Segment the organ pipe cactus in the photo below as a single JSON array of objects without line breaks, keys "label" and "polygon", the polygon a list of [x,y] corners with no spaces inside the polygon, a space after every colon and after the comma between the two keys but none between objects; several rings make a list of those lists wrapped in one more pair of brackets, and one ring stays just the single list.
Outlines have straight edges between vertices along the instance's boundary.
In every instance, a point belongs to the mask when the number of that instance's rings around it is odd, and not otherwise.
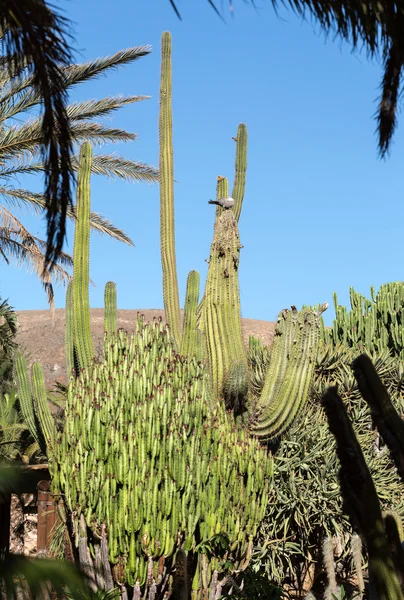
[{"label": "organ pipe cactus", "polygon": [[[138,581],[143,590],[154,581],[160,590],[164,578],[158,576],[164,563],[169,571],[179,544],[186,552],[195,553],[198,544],[206,542],[219,533],[230,540],[229,557],[237,568],[244,568],[252,539],[265,512],[273,459],[244,430],[236,427],[221,405],[211,402],[205,366],[193,358],[185,358],[176,353],[174,342],[161,319],[147,325],[139,315],[136,332],[129,335],[122,331],[106,336],[103,361],[81,371],[77,379],[71,379],[66,408],[66,426],[56,445],[56,467],[52,472],[54,493],[62,493],[70,512],[84,515],[87,526],[97,539],[101,538],[103,523],[107,526],[109,558],[116,580],[134,586]],[[218,559],[212,558],[195,598],[203,598],[204,589],[210,589],[215,571],[220,580],[222,567]]]},{"label": "organ pipe cactus", "polygon": [[73,300],[74,344],[74,348],[80,368],[88,366],[94,355],[91,334],[91,322],[89,300],[89,257],[90,235],[90,183],[92,156],[92,149],[90,143],[86,142],[81,146],[78,176],[77,199],[76,210],[77,216],[74,241],[74,257],[73,286],[72,290]]},{"label": "organ pipe cactus", "polygon": [[160,115],[159,120],[160,142],[160,199],[161,203],[160,220],[161,250],[163,277],[163,296],[166,319],[178,349],[181,342],[181,332],[180,309],[175,250],[174,215],[174,174],[172,136],[172,108],[171,104],[172,96],[171,53],[171,36],[170,32],[164,32],[162,38],[162,56],[160,94]]},{"label": "organ pipe cactus", "polygon": [[196,356],[197,354],[196,339],[197,306],[198,308],[199,291],[200,277],[198,271],[191,271],[188,276],[184,312],[184,320],[182,337],[181,350],[181,355]]},{"label": "organ pipe cactus", "polygon": [[105,288],[104,297],[104,329],[107,334],[111,334],[116,332],[117,326],[117,295],[116,284],[111,281],[106,284]]},{"label": "organ pipe cactus", "polygon": [[[243,343],[238,272],[241,246],[238,227],[244,196],[247,164],[247,127],[243,124],[239,124],[236,141],[235,177],[232,193],[234,206],[226,210],[217,204],[213,240],[210,251],[208,272],[203,296],[197,311],[197,322],[194,338],[204,343],[213,396],[220,401],[224,399],[226,406],[233,408],[237,414],[248,411],[251,432],[263,440],[269,440],[282,434],[290,424],[307,399],[314,368],[314,360],[320,336],[320,317],[316,311],[307,309],[298,314],[294,310],[287,319],[282,318],[287,312],[281,314],[278,330],[283,340],[275,345],[261,396],[256,400],[256,385],[250,386],[247,354]],[[160,108],[161,239],[164,289],[164,306],[167,320],[177,344],[180,337],[178,288],[175,261],[174,212],[174,184],[172,160],[171,59],[171,36],[166,31],[162,38],[162,56]],[[216,200],[229,197],[228,179],[220,175],[217,179]],[[191,334],[187,319],[180,348],[182,352],[192,354],[192,346],[187,345]]]},{"label": "organ pipe cactus", "polygon": [[334,294],[334,301],[336,317],[331,330],[324,330],[324,337],[332,340],[334,344],[341,342],[356,349],[369,352],[382,352],[389,349],[393,356],[404,357],[404,282],[392,282],[381,286],[376,295],[373,287],[370,291],[370,300],[350,287],[350,302],[351,306],[349,311],[343,306],[339,306],[336,294]]}]

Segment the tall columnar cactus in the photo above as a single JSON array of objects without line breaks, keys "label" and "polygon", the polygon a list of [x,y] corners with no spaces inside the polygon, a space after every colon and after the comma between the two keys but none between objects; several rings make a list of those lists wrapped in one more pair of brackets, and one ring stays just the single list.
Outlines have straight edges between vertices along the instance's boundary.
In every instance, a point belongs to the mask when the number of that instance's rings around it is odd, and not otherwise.
[{"label": "tall columnar cactus", "polygon": [[[203,295],[197,311],[196,349],[204,343],[214,397],[220,401],[224,399],[226,406],[233,408],[236,414],[244,414],[248,410],[251,432],[265,440],[278,436],[289,426],[307,398],[314,369],[314,357],[319,339],[319,326],[320,320],[314,311],[306,310],[278,326],[284,329],[283,341],[275,347],[263,392],[256,402],[257,390],[255,384],[251,387],[247,355],[243,344],[238,273],[241,247],[238,226],[244,196],[247,164],[247,129],[245,124],[239,124],[236,140],[235,176],[232,194],[234,205],[229,209],[216,206],[213,242],[211,246],[207,279]],[[164,284],[164,305],[167,318],[176,342],[180,339],[178,291],[175,263],[172,148],[171,77],[171,35],[164,32],[162,40],[162,53],[160,127],[161,223],[161,243]],[[217,179],[216,200],[229,197],[228,179],[220,175]],[[286,341],[296,339],[297,343],[293,347],[289,344],[286,351],[281,352]],[[181,349],[183,353],[192,353],[192,348],[183,343]],[[190,336],[187,332],[183,340]]]},{"label": "tall columnar cactus", "polygon": [[245,124],[240,124],[238,127],[236,143],[235,178],[232,193],[232,198],[236,201],[232,209],[235,217],[238,222],[241,212],[245,189],[247,162],[247,151],[248,143],[247,128]]},{"label": "tall columnar cactus", "polygon": [[174,198],[174,178],[172,132],[172,81],[171,58],[171,36],[170,32],[164,32],[162,38],[162,58],[161,71],[159,128],[160,136],[160,197],[161,201],[160,222],[161,250],[163,277],[163,296],[166,320],[169,326],[176,344],[180,349],[181,339],[181,330],[180,309],[175,250]]},{"label": "tall columnar cactus", "polygon": [[373,287],[370,292],[370,300],[350,287],[350,301],[351,307],[349,311],[343,306],[339,306],[336,294],[334,294],[334,301],[336,317],[331,330],[324,330],[324,337],[331,340],[336,344],[341,342],[356,349],[363,350],[370,352],[376,351],[381,352],[387,349],[391,351],[392,355],[404,357],[404,282],[393,282],[381,286],[376,296]]},{"label": "tall columnar cactus", "polygon": [[[134,334],[129,335],[122,331],[106,337],[103,361],[81,371],[79,377],[70,383],[66,411],[66,426],[57,443],[56,456],[58,467],[53,473],[53,491],[64,495],[68,511],[84,516],[87,527],[95,534],[94,541],[102,538],[103,526],[107,528],[109,558],[116,581],[150,589],[153,584],[159,591],[168,581],[175,554],[179,547],[192,555],[198,544],[203,544],[219,533],[229,538],[228,560],[238,568],[245,568],[251,555],[251,540],[265,511],[273,460],[246,431],[236,428],[222,406],[210,401],[204,365],[192,358],[185,358],[178,354],[166,327],[160,320],[146,325],[140,317]],[[207,560],[203,553],[195,555],[199,563],[193,575],[193,599],[205,598],[208,590],[224,584],[223,565],[218,557]]]},{"label": "tall columnar cactus", "polygon": [[90,185],[92,154],[92,149],[90,143],[86,142],[81,146],[78,179],[76,213],[77,217],[75,230],[74,245],[73,297],[74,342],[74,346],[80,368],[88,366],[94,355],[91,333],[91,321],[89,299],[89,257],[90,235]]},{"label": "tall columnar cactus", "polygon": [[197,354],[196,338],[197,332],[197,311],[199,295],[199,289],[200,277],[198,271],[191,271],[188,275],[184,310],[184,318],[181,348],[181,354],[185,356],[196,356]]},{"label": "tall columnar cactus", "polygon": [[117,326],[117,295],[116,284],[111,281],[106,283],[104,294],[104,330],[107,334],[111,334],[116,332]]},{"label": "tall columnar cactus", "polygon": [[75,357],[75,342],[73,308],[73,280],[71,280],[67,286],[65,310],[65,356],[67,371],[69,376],[76,371],[77,361]]},{"label": "tall columnar cactus", "polygon": [[[241,247],[237,223],[232,210],[223,210],[218,207],[221,212],[216,218],[213,241],[211,247],[208,272],[200,317],[199,325],[206,337],[207,348],[212,380],[213,390],[216,397],[222,393],[224,382],[232,364],[236,362],[243,362],[247,368],[246,353],[243,344],[241,325],[240,295],[238,277],[239,255]],[[224,179],[219,184],[228,182]]]}]

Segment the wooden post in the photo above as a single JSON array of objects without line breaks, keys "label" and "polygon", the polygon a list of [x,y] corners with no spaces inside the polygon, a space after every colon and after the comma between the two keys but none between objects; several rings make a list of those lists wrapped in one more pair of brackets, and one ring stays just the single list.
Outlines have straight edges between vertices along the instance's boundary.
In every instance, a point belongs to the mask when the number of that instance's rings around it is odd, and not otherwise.
[{"label": "wooden post", "polygon": [[38,556],[48,556],[50,545],[54,532],[54,528],[58,523],[60,518],[58,513],[57,504],[49,491],[50,485],[50,481],[40,481],[38,485],[38,513],[37,536],[37,548]]},{"label": "wooden post", "polygon": [[0,495],[0,559],[5,557],[9,553],[10,541],[10,528],[11,506],[11,493],[6,492],[1,494]]}]

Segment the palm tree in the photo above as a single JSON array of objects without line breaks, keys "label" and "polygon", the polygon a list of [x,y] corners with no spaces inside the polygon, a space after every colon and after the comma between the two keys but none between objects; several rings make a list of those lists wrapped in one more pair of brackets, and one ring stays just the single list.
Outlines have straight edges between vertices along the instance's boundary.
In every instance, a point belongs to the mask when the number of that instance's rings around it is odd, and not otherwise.
[{"label": "palm tree", "polygon": [[[38,275],[46,290],[50,305],[53,300],[53,281],[60,282],[69,278],[68,268],[72,262],[71,257],[61,251],[47,264],[47,242],[30,233],[11,209],[13,205],[20,208],[26,206],[40,215],[48,212],[47,194],[37,194],[25,189],[15,188],[12,184],[18,175],[46,173],[48,168],[47,161],[42,152],[46,139],[41,118],[35,112],[42,101],[42,95],[33,84],[32,76],[23,69],[14,76],[10,76],[9,67],[0,63],[0,256],[8,263],[14,261],[26,265]],[[78,166],[78,157],[75,152],[79,144],[86,140],[95,145],[119,141],[130,141],[136,139],[136,134],[108,126],[93,119],[109,115],[123,106],[143,100],[146,96],[115,96],[97,100],[79,102],[66,106],[66,114],[68,118],[71,137],[71,151],[69,159],[73,172]],[[81,64],[71,64],[61,69],[66,93],[74,86],[83,83],[109,71],[130,63],[148,54],[151,49],[147,46],[126,49],[110,56]],[[157,180],[157,171],[152,167],[111,154],[94,154],[92,169],[94,173],[123,179],[153,182]],[[132,245],[131,239],[100,215],[93,213],[91,217],[92,228]],[[74,205],[68,205],[65,211],[67,217],[74,219]]]},{"label": "palm tree", "polygon": [[40,97],[43,108],[43,117],[40,125],[42,133],[41,151],[45,167],[45,205],[47,213],[47,241],[45,267],[49,267],[59,257],[65,236],[67,210],[73,206],[71,188],[73,176],[71,153],[73,137],[67,111],[67,91],[65,86],[63,68],[72,63],[71,49],[67,40],[67,20],[59,15],[42,0],[0,0],[0,28],[3,34],[2,43],[4,51],[0,61],[2,67],[8,68],[10,74],[15,78],[22,71],[29,76],[31,86]]},{"label": "palm tree", "polygon": [[[279,4],[285,5],[302,17],[310,16],[318,23],[326,34],[335,34],[355,47],[363,46],[371,57],[380,56],[383,62],[384,72],[381,85],[381,95],[376,116],[378,127],[378,147],[380,156],[384,157],[389,150],[397,123],[398,101],[404,90],[402,79],[404,68],[404,0],[270,0],[276,11]],[[179,18],[181,17],[175,0],[168,0]],[[218,16],[222,16],[213,0],[207,0]],[[256,0],[242,0],[249,3],[256,8]],[[229,10],[233,13],[233,0],[229,0]]]}]

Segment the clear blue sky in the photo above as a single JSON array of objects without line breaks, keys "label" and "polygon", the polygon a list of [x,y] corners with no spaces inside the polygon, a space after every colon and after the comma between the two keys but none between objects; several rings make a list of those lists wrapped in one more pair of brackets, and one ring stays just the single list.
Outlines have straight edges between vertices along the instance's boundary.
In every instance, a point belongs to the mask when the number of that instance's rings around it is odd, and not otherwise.
[{"label": "clear blue sky", "polygon": [[[138,141],[107,148],[127,157],[158,165],[158,99],[160,68],[160,36],[165,29],[173,35],[173,110],[176,192],[176,239],[180,294],[183,302],[187,272],[196,268],[205,278],[215,210],[206,203],[215,193],[215,178],[220,174],[233,179],[235,146],[232,140],[241,121],[248,125],[249,145],[246,194],[240,224],[242,251],[240,269],[242,313],[244,317],[271,320],[286,306],[331,302],[335,290],[343,304],[348,302],[349,285],[366,294],[370,285],[403,279],[404,267],[403,229],[404,205],[403,157],[404,145],[403,126],[398,132],[388,161],[378,160],[374,116],[382,68],[338,41],[326,40],[317,27],[282,9],[278,19],[268,0],[259,11],[236,0],[234,19],[227,15],[227,0],[223,0],[226,25],[217,18],[205,0],[178,0],[183,20],[177,19],[167,0],[59,0],[58,4],[73,21],[78,61],[107,55],[125,47],[152,44],[153,53],[130,66],[76,89],[71,100],[98,98],[111,94],[151,94],[150,100],[122,109],[111,122],[139,134]],[[92,207],[123,228],[135,240],[134,249],[93,233],[91,245],[91,306],[102,307],[104,284],[110,279],[117,283],[119,308],[162,308],[161,273],[159,246],[159,186],[123,183],[92,177]],[[34,277],[2,265],[0,294],[19,310],[47,308],[45,295]],[[64,307],[65,289],[58,290],[56,308]],[[42,226],[25,215],[23,220],[39,233]],[[325,321],[330,322],[334,312],[330,310]],[[67,250],[72,250],[72,232]],[[38,180],[31,185],[38,190]]]}]

